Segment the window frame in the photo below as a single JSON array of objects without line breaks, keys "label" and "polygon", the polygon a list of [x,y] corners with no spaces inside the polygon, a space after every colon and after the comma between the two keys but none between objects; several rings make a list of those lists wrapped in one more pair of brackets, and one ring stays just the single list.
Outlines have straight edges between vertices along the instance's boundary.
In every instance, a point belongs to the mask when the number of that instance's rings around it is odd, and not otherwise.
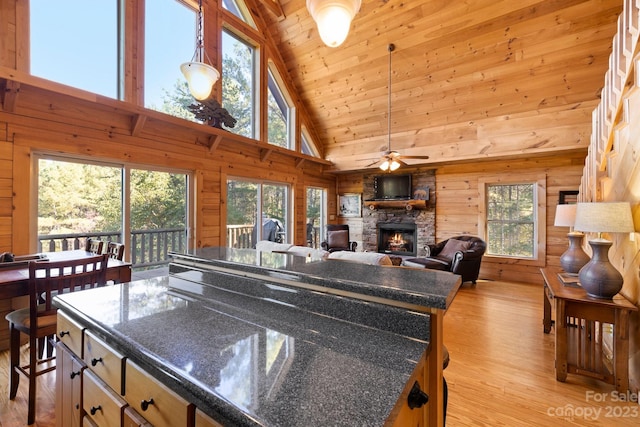
[{"label": "window frame", "polygon": [[534,243],[533,258],[491,254],[485,253],[483,261],[504,263],[544,267],[546,262],[546,174],[505,174],[503,175],[488,175],[478,179],[478,185],[479,197],[478,206],[478,236],[487,242],[488,230],[488,204],[487,200],[488,194],[487,188],[491,185],[503,185],[532,184],[534,193],[535,218],[534,225]]},{"label": "window frame", "polygon": [[[265,108],[266,108],[267,132],[267,142],[274,145],[279,146],[268,139],[270,122],[268,101],[269,95],[273,96],[277,104],[279,100],[286,105],[285,117],[286,139],[286,148],[290,150],[295,150],[295,123],[296,119],[295,108],[292,99],[285,86],[275,63],[269,60],[267,70],[267,88]],[[270,90],[270,82],[273,82],[275,91]]]}]

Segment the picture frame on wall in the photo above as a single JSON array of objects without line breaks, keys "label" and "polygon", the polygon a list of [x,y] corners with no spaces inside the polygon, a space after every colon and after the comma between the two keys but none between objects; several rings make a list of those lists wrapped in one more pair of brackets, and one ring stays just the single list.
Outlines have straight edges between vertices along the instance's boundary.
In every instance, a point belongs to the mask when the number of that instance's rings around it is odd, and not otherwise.
[{"label": "picture frame on wall", "polygon": [[361,217],[362,213],[362,199],[361,194],[357,193],[346,193],[344,194],[338,195],[338,216],[343,217]]},{"label": "picture frame on wall", "polygon": [[579,191],[575,190],[576,191],[559,191],[559,204],[576,204]]}]

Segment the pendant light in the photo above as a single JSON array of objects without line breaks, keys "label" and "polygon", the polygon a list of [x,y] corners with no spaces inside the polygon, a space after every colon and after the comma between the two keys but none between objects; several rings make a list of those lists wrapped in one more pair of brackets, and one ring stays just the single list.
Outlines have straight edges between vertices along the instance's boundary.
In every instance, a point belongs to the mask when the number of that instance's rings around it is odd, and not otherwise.
[{"label": "pendant light", "polygon": [[213,86],[220,77],[220,73],[211,65],[205,62],[205,58],[210,64],[211,62],[204,48],[202,21],[202,0],[199,0],[198,23],[196,43],[196,48],[193,56],[190,62],[183,63],[180,68],[188,83],[190,93],[198,100],[203,100],[208,98],[212,91]]},{"label": "pendant light", "polygon": [[323,42],[329,47],[336,47],[342,44],[345,40],[349,32],[351,22],[361,5],[361,0],[307,0],[306,5],[318,28],[319,34]]}]

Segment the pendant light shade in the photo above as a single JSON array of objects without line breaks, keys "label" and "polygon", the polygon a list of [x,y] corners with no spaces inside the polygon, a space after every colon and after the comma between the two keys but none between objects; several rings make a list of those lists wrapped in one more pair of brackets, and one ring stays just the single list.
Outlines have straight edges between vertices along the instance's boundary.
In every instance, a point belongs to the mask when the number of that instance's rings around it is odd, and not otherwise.
[{"label": "pendant light shade", "polygon": [[361,5],[361,0],[307,0],[306,5],[318,28],[319,34],[323,42],[330,47],[336,47],[340,45],[345,41],[350,29],[351,22]]},{"label": "pendant light shade", "polygon": [[213,86],[220,77],[220,73],[211,65],[205,62],[205,59],[211,62],[204,48],[203,38],[202,17],[202,0],[199,1],[198,22],[196,44],[196,48],[191,61],[182,64],[180,68],[188,83],[190,93],[198,100],[203,100],[208,98],[212,92]]},{"label": "pendant light shade", "polygon": [[203,100],[209,97],[212,91],[213,86],[219,78],[220,76],[219,72],[210,65],[203,62],[195,61],[191,62],[183,63],[180,68],[188,83],[190,93],[198,100]]}]

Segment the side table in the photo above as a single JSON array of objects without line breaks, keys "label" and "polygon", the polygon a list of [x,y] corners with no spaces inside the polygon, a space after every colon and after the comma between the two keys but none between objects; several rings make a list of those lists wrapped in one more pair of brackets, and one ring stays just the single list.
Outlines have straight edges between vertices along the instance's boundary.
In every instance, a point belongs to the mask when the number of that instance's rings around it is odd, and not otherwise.
[{"label": "side table", "polygon": [[[619,293],[612,299],[602,299],[591,297],[578,285],[564,285],[557,275],[563,271],[558,268],[542,268],[541,272],[544,279],[544,332],[548,334],[555,323],[555,358],[556,379],[562,382],[566,380],[568,373],[583,375],[598,379],[615,385],[617,392],[627,392],[629,385],[628,369],[629,359],[629,313],[639,309]],[[606,352],[603,336],[607,334],[608,325],[611,325],[613,335],[611,355]],[[551,318],[551,314],[555,308],[555,322]]]}]

